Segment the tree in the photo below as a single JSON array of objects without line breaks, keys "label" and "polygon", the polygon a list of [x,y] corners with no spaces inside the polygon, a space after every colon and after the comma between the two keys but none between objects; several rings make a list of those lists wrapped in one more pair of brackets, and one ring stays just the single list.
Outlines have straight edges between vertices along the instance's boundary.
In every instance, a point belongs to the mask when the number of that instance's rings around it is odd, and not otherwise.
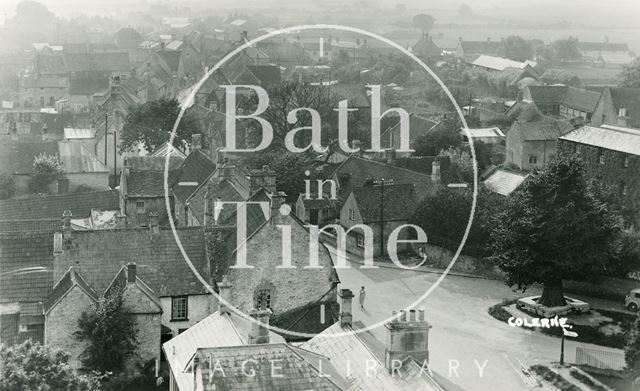
[{"label": "tree", "polygon": [[622,71],[620,75],[620,79],[619,83],[621,87],[640,88],[640,58],[636,58],[633,62],[624,66]]},{"label": "tree", "polygon": [[429,32],[433,27],[435,20],[431,15],[425,14],[418,14],[413,17],[413,26],[418,29],[422,31],[423,34]]},{"label": "tree", "polygon": [[83,364],[88,368],[102,373],[107,372],[119,372],[123,370],[128,357],[132,355],[136,347],[137,342],[136,335],[135,320],[125,307],[121,291],[116,291],[97,304],[94,310],[82,312],[78,322],[78,331],[74,334],[79,340],[88,341],[88,346],[82,355]]},{"label": "tree", "polygon": [[15,182],[12,176],[8,175],[0,175],[0,200],[8,199],[14,196],[16,188],[15,187]]},{"label": "tree", "polygon": [[34,173],[30,179],[29,186],[32,192],[37,193],[48,193],[48,186],[61,176],[63,173],[63,162],[59,159],[57,155],[51,155],[42,153],[34,158],[33,167]]},{"label": "tree", "polygon": [[578,47],[578,38],[569,37],[568,39],[557,40],[552,43],[552,47],[554,52],[555,58],[561,59],[563,63],[569,60],[576,60],[581,58],[581,53]]},{"label": "tree", "polygon": [[[127,115],[122,131],[120,147],[122,151],[130,151],[138,147],[139,143],[143,143],[145,149],[150,152],[169,140],[171,132],[179,114],[180,108],[178,101],[174,99],[160,99],[133,106]],[[192,134],[202,133],[200,122],[188,109],[183,116],[176,131],[173,145],[179,148],[183,148],[183,143],[189,140]]]},{"label": "tree", "polygon": [[266,166],[275,172],[276,176],[276,190],[285,192],[287,196],[287,202],[295,202],[299,195],[305,191],[305,179],[310,179],[313,183],[313,178],[305,175],[305,170],[311,170],[312,162],[312,157],[305,153],[277,152],[272,153],[256,154],[254,158],[247,162],[254,167],[261,167]]},{"label": "tree", "polygon": [[69,354],[63,350],[44,345],[28,340],[19,345],[7,346],[0,344],[0,389],[7,391],[33,391],[56,390],[83,391],[96,391],[100,389],[99,384],[100,378],[86,375],[78,375],[69,363]]},{"label": "tree", "polygon": [[443,150],[460,146],[461,140],[456,129],[456,120],[447,120],[443,125],[417,138],[414,142],[413,149],[415,149],[414,155],[419,156],[436,156]]},{"label": "tree", "polygon": [[604,204],[593,195],[585,181],[583,162],[576,156],[560,156],[540,170],[534,171],[516,192],[512,193],[503,212],[498,215],[497,224],[491,235],[492,258],[506,274],[506,283],[510,286],[515,285],[524,291],[534,283],[543,283],[543,291],[540,303],[546,306],[559,306],[565,304],[563,293],[563,279],[582,280],[593,279],[605,271],[607,265],[616,255],[616,240],[620,230],[615,217]]},{"label": "tree", "polygon": [[523,61],[531,59],[533,55],[533,49],[531,43],[521,37],[517,36],[510,36],[501,41],[501,50],[504,57],[517,61]]},{"label": "tree", "polygon": [[460,182],[473,183],[474,174],[473,167],[473,160],[470,153],[459,148],[449,147],[448,149],[440,151],[439,156],[444,156],[449,157],[450,161],[449,173],[450,177],[448,180],[444,180],[442,181],[448,183],[455,182]]}]

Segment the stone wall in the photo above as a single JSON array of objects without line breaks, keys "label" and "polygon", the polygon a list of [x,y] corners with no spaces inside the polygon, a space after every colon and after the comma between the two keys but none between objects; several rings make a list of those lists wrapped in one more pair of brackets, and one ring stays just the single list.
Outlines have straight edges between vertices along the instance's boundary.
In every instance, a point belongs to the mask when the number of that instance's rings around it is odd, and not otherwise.
[{"label": "stone wall", "polygon": [[71,355],[70,360],[71,365],[78,367],[82,366],[79,357],[83,353],[87,346],[87,342],[78,340],[73,334],[78,330],[78,319],[83,311],[92,311],[94,308],[94,303],[92,299],[78,287],[74,286],[61,301],[56,304],[46,316],[45,321],[45,344],[62,349]]}]

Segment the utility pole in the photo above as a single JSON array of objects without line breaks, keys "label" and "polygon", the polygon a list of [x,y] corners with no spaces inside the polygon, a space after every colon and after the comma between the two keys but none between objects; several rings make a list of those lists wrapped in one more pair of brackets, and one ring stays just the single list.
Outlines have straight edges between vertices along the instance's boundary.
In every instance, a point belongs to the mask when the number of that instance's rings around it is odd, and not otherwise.
[{"label": "utility pole", "polygon": [[380,180],[374,180],[374,186],[379,186],[381,191],[380,192],[380,256],[384,256],[384,246],[385,242],[384,237],[384,227],[385,223],[384,218],[384,188],[385,184],[393,184],[393,179],[385,181],[382,177]]},{"label": "utility pole", "polygon": [[105,167],[107,164],[107,143],[108,123],[108,113],[105,113],[105,125],[104,148],[104,161]]},{"label": "utility pole", "polygon": [[118,175],[117,174],[117,149],[116,151],[117,145],[117,131],[118,130],[114,129],[113,138],[114,145],[113,148],[114,157],[113,155],[114,169],[114,176]]}]

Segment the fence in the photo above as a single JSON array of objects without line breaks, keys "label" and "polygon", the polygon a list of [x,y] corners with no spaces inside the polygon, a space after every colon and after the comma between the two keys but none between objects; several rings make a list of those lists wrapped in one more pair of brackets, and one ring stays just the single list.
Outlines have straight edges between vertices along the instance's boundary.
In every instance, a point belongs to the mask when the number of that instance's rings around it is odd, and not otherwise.
[{"label": "fence", "polygon": [[609,351],[602,350],[583,347],[576,347],[576,364],[581,365],[585,365],[601,369],[622,370],[626,364],[624,354],[623,352]]}]

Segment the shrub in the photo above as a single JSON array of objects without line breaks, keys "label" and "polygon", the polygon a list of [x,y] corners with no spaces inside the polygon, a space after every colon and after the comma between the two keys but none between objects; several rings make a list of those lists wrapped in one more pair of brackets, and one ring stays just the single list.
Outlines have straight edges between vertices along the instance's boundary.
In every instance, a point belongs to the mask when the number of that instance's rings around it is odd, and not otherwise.
[{"label": "shrub", "polygon": [[575,369],[571,369],[570,372],[571,376],[590,387],[592,389],[596,391],[605,391],[608,389],[599,384],[594,382],[592,378]]},{"label": "shrub", "polygon": [[547,367],[542,365],[533,365],[530,369],[543,379],[548,382],[552,384],[560,390],[563,391],[581,391],[580,388],[572,384],[560,375],[551,370]]}]

